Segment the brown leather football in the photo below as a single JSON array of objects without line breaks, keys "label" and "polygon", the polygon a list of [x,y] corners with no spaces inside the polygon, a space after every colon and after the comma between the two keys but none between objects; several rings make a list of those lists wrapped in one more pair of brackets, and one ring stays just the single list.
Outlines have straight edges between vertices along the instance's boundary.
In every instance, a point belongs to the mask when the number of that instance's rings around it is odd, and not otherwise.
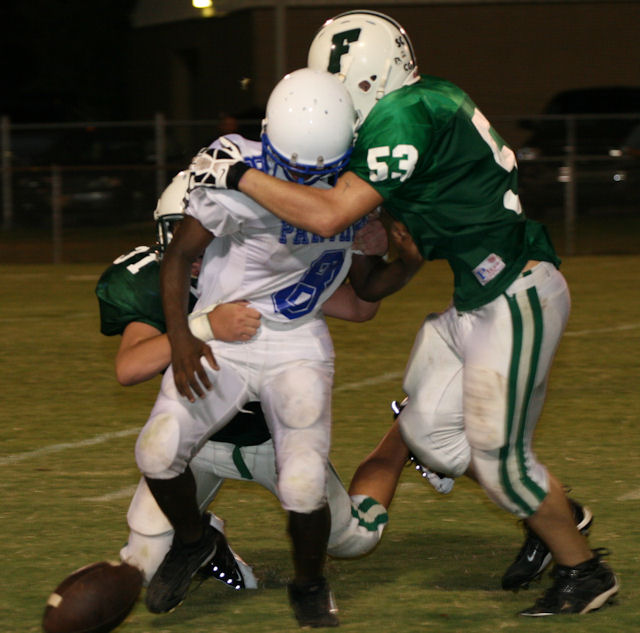
[{"label": "brown leather football", "polygon": [[129,564],[103,561],[85,566],[75,571],[62,581],[49,597],[44,613],[42,625],[45,633],[107,633],[120,624],[131,611],[141,591],[143,580],[141,571]]}]

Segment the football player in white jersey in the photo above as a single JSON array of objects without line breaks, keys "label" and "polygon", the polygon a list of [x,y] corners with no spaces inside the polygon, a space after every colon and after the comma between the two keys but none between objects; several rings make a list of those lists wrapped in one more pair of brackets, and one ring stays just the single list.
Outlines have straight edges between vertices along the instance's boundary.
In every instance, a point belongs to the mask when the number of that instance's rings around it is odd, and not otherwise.
[{"label": "football player in white jersey", "polygon": [[[154,212],[158,236],[157,243],[150,247],[138,247],[120,257],[104,271],[95,287],[100,309],[101,332],[106,335],[123,335],[116,357],[116,376],[122,385],[134,385],[154,377],[168,366],[171,356],[160,296],[159,268],[164,251],[183,216],[183,201],[187,191],[189,172],[180,172],[163,193]],[[208,507],[225,479],[254,481],[276,494],[276,478],[273,447],[259,403],[253,402],[241,412],[219,433],[209,439],[191,463],[197,483],[199,505],[204,509]],[[334,469],[330,468],[327,491],[332,520],[328,551],[332,556],[351,557],[363,555],[375,547],[386,524],[388,502],[383,506],[364,494],[348,495]],[[156,504],[143,479],[134,496],[127,515],[130,531],[128,542],[121,551],[121,558],[141,570],[147,584],[170,547],[173,534],[171,526]],[[207,313],[208,327],[218,340],[233,341],[245,340],[255,335],[260,323],[260,314],[243,302],[221,304]],[[206,569],[200,570],[200,575],[211,575],[234,589],[256,588],[256,581],[249,566],[222,542]],[[373,318],[379,304],[359,300],[350,285],[342,285],[323,306],[324,315],[359,322]],[[383,255],[387,250],[387,233],[377,219],[368,223],[356,236],[358,249],[369,255]],[[223,522],[211,513],[212,526],[223,532]],[[192,281],[198,277],[199,261],[192,270]],[[376,498],[387,499],[387,495],[377,489]],[[393,479],[393,491],[400,471]]]},{"label": "football player in white jersey", "polygon": [[[192,165],[193,183],[185,218],[164,259],[162,271],[163,302],[172,352],[172,365],[165,374],[158,399],[136,445],[136,459],[153,494],[176,531],[172,546],[149,585],[146,606],[157,612],[170,610],[182,601],[193,575],[216,553],[216,535],[198,509],[189,462],[208,436],[220,429],[250,400],[260,401],[275,445],[280,501],[289,514],[289,531],[293,544],[295,576],[289,587],[289,598],[300,625],[337,626],[332,598],[323,572],[330,521],[326,497],[333,359],[332,343],[321,310],[322,304],[341,284],[349,270],[355,226],[328,240],[292,228],[237,192],[219,192],[208,186],[208,163],[223,154],[219,142],[197,155]],[[327,73],[305,69],[287,76],[274,90],[268,103],[263,145],[234,137],[251,163],[282,177],[323,187],[320,178],[336,176],[348,159],[355,121],[353,106],[344,87]],[[205,309],[216,303],[245,299],[262,314],[258,334],[242,345],[213,340],[204,343],[189,332],[187,317],[188,279],[192,261],[204,250],[204,257],[198,285],[200,296],[194,310]]]}]

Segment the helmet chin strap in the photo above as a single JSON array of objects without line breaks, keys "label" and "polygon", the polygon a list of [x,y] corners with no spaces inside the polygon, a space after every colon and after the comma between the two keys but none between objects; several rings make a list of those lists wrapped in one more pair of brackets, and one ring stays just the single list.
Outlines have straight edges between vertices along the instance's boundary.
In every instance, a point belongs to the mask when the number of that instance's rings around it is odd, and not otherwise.
[{"label": "helmet chin strap", "polygon": [[385,63],[385,67],[378,87],[376,91],[376,101],[380,100],[385,94],[386,87],[391,71],[391,62],[388,58]]},{"label": "helmet chin strap", "polygon": [[404,80],[402,85],[404,86],[406,85],[410,85],[417,82],[420,78],[420,77],[417,66],[415,66],[412,73]]}]

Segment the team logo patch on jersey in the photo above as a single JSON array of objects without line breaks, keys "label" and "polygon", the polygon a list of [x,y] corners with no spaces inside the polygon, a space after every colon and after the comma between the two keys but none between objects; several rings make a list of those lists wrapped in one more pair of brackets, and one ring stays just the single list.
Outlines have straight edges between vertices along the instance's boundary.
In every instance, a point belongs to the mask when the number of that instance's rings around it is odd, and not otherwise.
[{"label": "team logo patch on jersey", "polygon": [[493,279],[505,268],[505,264],[501,257],[492,253],[473,269],[473,273],[481,285],[485,285]]}]

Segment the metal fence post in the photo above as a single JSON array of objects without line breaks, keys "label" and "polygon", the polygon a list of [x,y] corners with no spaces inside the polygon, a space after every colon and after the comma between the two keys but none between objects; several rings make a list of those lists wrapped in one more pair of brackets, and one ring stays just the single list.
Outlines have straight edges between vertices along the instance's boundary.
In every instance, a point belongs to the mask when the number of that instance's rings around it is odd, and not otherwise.
[{"label": "metal fence post", "polygon": [[565,250],[568,256],[575,254],[576,197],[577,190],[576,157],[576,122],[574,116],[568,116],[566,120],[566,162],[565,166],[566,178],[564,192],[564,217],[565,239]]},{"label": "metal fence post", "polygon": [[8,116],[2,116],[0,123],[0,150],[2,154],[2,205],[3,229],[8,230],[12,227],[13,221],[12,171],[10,132],[10,120]]},{"label": "metal fence post", "polygon": [[161,113],[156,113],[154,126],[155,130],[155,144],[156,166],[156,198],[160,197],[166,185],[166,155],[167,151],[166,132],[166,117]]},{"label": "metal fence post", "polygon": [[62,215],[62,179],[60,166],[56,165],[51,165],[52,189],[52,231],[53,253],[53,264],[60,264],[62,261],[62,224],[63,220]]},{"label": "metal fence post", "polygon": [[273,4],[274,9],[275,27],[275,74],[274,81],[278,81],[284,75],[286,66],[286,24],[287,4],[286,0],[276,0]]}]

